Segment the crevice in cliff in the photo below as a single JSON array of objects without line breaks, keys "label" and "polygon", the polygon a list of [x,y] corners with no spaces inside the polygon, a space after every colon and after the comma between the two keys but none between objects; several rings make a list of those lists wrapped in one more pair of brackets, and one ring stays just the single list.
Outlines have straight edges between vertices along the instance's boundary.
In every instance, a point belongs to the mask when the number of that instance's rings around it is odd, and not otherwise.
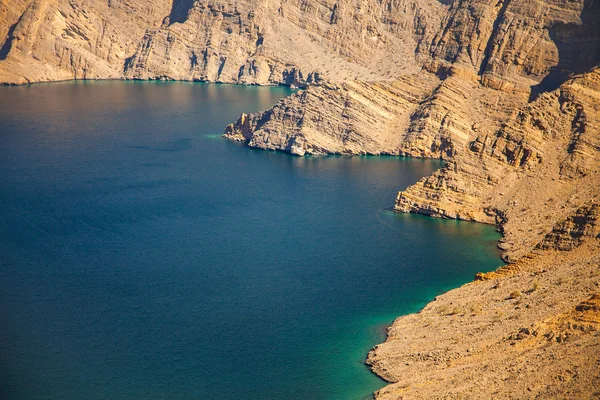
[{"label": "crevice in cliff", "polygon": [[506,11],[510,3],[510,0],[499,0],[496,7],[500,6],[500,9],[494,22],[492,30],[485,49],[483,54],[484,56],[482,61],[480,67],[478,75],[481,76],[485,73],[490,59],[494,44],[494,40],[501,23],[503,22]]},{"label": "crevice in cliff", "polygon": [[600,18],[600,0],[586,0],[581,11],[581,24],[565,23],[559,23],[549,28],[549,35],[557,47],[559,58],[557,65],[551,68],[548,74],[536,85],[531,86],[530,102],[534,100],[541,94],[558,88],[575,74],[580,74],[588,71],[600,64],[600,26],[598,22]]}]

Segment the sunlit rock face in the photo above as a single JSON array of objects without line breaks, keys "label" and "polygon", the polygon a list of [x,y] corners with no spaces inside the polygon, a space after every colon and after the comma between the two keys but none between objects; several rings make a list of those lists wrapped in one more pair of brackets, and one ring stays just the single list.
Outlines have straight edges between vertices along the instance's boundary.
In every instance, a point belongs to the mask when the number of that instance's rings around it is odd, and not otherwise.
[{"label": "sunlit rock face", "polygon": [[117,78],[198,80],[240,83],[302,85],[316,78],[315,73],[333,80],[343,81],[358,78],[377,80],[389,79],[405,72],[416,72],[419,68],[417,46],[425,52],[440,26],[446,7],[436,2],[402,1],[382,3],[325,2],[195,1],[191,0],[119,1],[113,0],[108,2],[52,0],[30,1],[17,0],[0,6],[2,42],[0,80],[12,83],[67,79]]}]

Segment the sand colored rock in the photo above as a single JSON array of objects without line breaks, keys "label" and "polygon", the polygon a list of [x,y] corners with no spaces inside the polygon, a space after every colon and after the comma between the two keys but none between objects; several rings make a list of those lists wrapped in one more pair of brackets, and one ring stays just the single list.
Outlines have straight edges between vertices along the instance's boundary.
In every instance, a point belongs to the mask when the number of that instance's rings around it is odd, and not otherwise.
[{"label": "sand colored rock", "polygon": [[106,2],[86,0],[12,0],[0,4],[0,39],[3,43],[0,55],[0,82],[19,83],[73,79],[167,79],[256,84],[283,84],[300,86],[317,79],[317,75],[339,82],[353,79],[386,80],[400,73],[417,72],[419,68],[414,49],[421,43],[429,43],[440,25],[444,6],[434,0],[419,1],[403,0],[385,3],[367,2],[357,5],[349,2],[305,1],[271,2],[265,1],[113,0]]},{"label": "sand colored rock", "polygon": [[576,245],[564,250],[538,248],[511,265],[510,269],[488,274],[478,274],[483,278],[440,296],[419,313],[397,319],[389,329],[387,342],[374,348],[369,355],[368,362],[378,374],[393,383],[376,394],[377,399],[421,398],[591,398],[598,395],[600,355],[600,311],[599,304],[600,276],[600,238],[590,228],[597,219],[598,204],[588,204],[560,223],[544,240],[553,241],[560,235],[566,240],[574,236],[579,239]]},{"label": "sand colored rock", "polygon": [[401,154],[403,144],[409,140],[410,132],[405,133],[408,127],[410,116],[433,88],[439,83],[439,79],[429,74],[419,74],[408,76],[393,82],[371,84],[360,81],[353,81],[339,85],[325,83],[313,85],[281,101],[273,108],[264,112],[248,116],[243,114],[237,122],[227,127],[225,136],[232,139],[245,139],[250,146],[273,150],[287,151],[298,155],[349,154]]}]

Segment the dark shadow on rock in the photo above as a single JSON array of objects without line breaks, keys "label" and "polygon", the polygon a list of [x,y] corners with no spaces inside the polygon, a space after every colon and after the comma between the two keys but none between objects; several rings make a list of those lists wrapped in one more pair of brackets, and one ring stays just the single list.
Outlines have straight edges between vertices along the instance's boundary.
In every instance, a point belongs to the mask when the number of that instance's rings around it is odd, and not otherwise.
[{"label": "dark shadow on rock", "polygon": [[0,49],[0,60],[5,60],[7,57],[12,47],[12,44],[14,31],[19,22],[17,22],[11,26],[7,34],[7,36],[5,41]]},{"label": "dark shadow on rock", "polygon": [[125,73],[130,69],[133,67],[133,63],[135,55],[131,55],[133,56],[128,57],[124,60],[123,69],[123,73]]},{"label": "dark shadow on rock", "polygon": [[484,74],[487,68],[494,45],[495,36],[494,32],[498,32],[501,24],[505,18],[506,12],[511,1],[512,0],[499,0],[502,4],[497,16],[493,24],[492,33],[489,38],[486,47],[484,51],[484,57],[480,66],[478,74],[480,77]]},{"label": "dark shadow on rock", "polygon": [[559,54],[559,60],[557,65],[553,67],[540,83],[531,87],[530,101],[534,100],[542,93],[554,90],[575,74],[580,74],[587,71],[600,64],[600,0],[585,0],[581,15],[581,24],[571,24],[560,23],[549,28],[549,35],[557,47]]},{"label": "dark shadow on rock", "polygon": [[173,0],[171,11],[169,17],[170,24],[177,23],[182,23],[186,21],[188,17],[188,14],[194,3],[194,0]]}]

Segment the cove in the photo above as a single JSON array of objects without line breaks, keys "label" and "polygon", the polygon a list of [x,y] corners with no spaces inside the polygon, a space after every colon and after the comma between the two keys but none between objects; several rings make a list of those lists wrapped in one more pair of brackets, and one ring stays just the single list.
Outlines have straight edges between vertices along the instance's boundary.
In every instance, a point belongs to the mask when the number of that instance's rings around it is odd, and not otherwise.
[{"label": "cove", "polygon": [[291,91],[287,89],[169,82],[69,82],[18,87],[0,87],[0,325],[0,397],[10,399],[366,399],[385,384],[363,365],[368,349],[385,339],[385,328],[396,316],[416,311],[438,294],[471,280],[476,272],[494,269],[501,263],[495,245],[498,235],[492,226],[391,213],[395,193],[442,166],[439,161],[383,157],[338,157],[302,158],[251,149],[220,139],[223,128],[241,113],[266,109]]}]

